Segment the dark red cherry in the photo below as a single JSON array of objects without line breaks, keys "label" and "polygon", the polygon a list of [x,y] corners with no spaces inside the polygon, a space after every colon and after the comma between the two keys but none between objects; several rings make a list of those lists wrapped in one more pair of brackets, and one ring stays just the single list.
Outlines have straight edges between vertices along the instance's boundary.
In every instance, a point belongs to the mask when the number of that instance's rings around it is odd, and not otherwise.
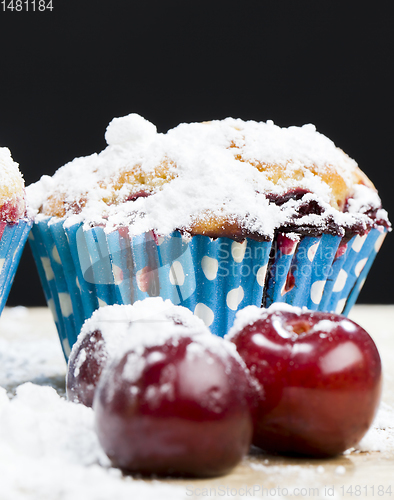
[{"label": "dark red cherry", "polygon": [[192,338],[188,336],[168,338],[163,344],[128,350],[119,360],[107,365],[97,389],[94,402],[97,433],[101,444],[114,465],[132,473],[191,476],[214,476],[228,473],[249,450],[252,431],[252,422],[248,402],[249,381],[244,367],[230,343],[220,338],[206,334]]},{"label": "dark red cherry", "polygon": [[253,413],[254,427],[253,443],[268,451],[303,454],[315,456],[332,456],[356,445],[371,425],[380,400],[382,378],[380,357],[373,341],[366,331],[354,322],[342,316],[328,313],[307,311],[287,306],[282,310],[278,305],[262,312],[259,318],[244,326],[237,332],[230,332],[231,338],[252,374],[264,388],[264,395],[258,397]]}]

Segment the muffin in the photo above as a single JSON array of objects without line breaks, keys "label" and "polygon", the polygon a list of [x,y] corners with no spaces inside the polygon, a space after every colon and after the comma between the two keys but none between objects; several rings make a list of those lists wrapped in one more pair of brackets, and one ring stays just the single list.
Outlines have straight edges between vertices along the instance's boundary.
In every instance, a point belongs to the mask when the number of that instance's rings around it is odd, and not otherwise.
[{"label": "muffin", "polygon": [[25,243],[32,224],[32,221],[27,218],[26,213],[26,205],[24,181],[17,164],[12,158],[9,149],[4,147],[0,147],[0,313],[2,312],[8,297],[20,258]]},{"label": "muffin", "polygon": [[62,167],[51,177],[45,176],[28,188],[29,205],[34,209],[35,222],[30,241],[48,302],[54,314],[67,356],[84,320],[102,305],[133,303],[149,296],[159,296],[186,307],[202,318],[215,334],[223,336],[232,324],[236,310],[248,305],[267,306],[278,301],[321,310],[347,313],[354,302],[375,256],[390,226],[375,187],[354,161],[312,126],[282,128],[269,121],[265,123],[230,118],[200,123],[182,124],[164,134],[158,133],[154,125],[135,113],[110,122],[105,135],[108,147],[98,154],[76,159]]}]

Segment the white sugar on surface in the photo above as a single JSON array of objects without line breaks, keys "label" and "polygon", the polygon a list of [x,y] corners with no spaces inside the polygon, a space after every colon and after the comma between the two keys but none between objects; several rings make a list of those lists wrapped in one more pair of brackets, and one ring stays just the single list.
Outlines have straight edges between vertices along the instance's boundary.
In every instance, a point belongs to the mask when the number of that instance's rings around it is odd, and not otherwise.
[{"label": "white sugar on surface", "polygon": [[383,402],[381,402],[379,409],[372,425],[366,434],[355,449],[361,451],[379,451],[384,452],[393,450],[394,446],[394,408]]},{"label": "white sugar on surface", "polygon": [[184,489],[157,482],[148,483],[130,478],[123,478],[120,471],[110,468],[108,459],[99,445],[94,428],[94,417],[93,410],[82,405],[68,402],[58,396],[53,388],[37,386],[29,383],[19,387],[15,398],[10,401],[3,389],[0,389],[0,456],[1,500],[51,500],[55,499],[70,500],[107,500],[112,497],[121,500],[128,500],[134,498],[173,500],[184,498]]},{"label": "white sugar on surface", "polygon": [[[66,401],[57,395],[53,389],[27,383],[17,389],[17,396],[12,399],[0,388],[0,500],[106,500],[114,498],[118,500],[142,499],[147,500],[176,500],[189,497],[184,487],[171,486],[161,481],[144,481],[122,476],[119,470],[108,467],[106,460],[94,434],[92,409]],[[65,378],[65,364],[52,320],[48,311],[52,335],[45,333],[44,339],[40,336],[48,328],[46,322],[40,321],[38,332],[33,329],[32,311],[21,307],[5,310],[2,315],[0,337],[3,342],[0,346],[1,359],[0,385],[12,381],[11,392],[20,383],[29,378],[52,384],[54,379]],[[352,453],[359,451],[375,451],[392,453],[394,446],[394,409],[383,402],[370,430]],[[284,465],[271,464],[271,460],[261,460],[257,463],[253,455],[244,460],[243,466],[249,466],[260,473],[262,477],[280,484],[281,476],[292,477],[303,485],[314,477],[330,473],[331,469],[328,463],[324,467]],[[390,352],[386,358],[390,364]]]}]

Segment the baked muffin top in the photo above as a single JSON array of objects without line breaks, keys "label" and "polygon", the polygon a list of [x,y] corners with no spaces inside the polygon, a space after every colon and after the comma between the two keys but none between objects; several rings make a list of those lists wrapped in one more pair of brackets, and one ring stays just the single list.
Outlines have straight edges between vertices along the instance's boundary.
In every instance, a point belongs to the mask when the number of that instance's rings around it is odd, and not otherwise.
[{"label": "baked muffin top", "polygon": [[213,237],[224,236],[239,239],[249,236],[258,239],[271,239],[276,230],[308,234],[357,232],[362,233],[372,226],[388,222],[375,187],[354,161],[310,124],[299,127],[280,128],[271,121],[259,122],[229,118],[200,123],[181,124],[164,134],[158,133],[154,125],[138,115],[132,114],[125,117],[112,119],[104,136],[109,146],[98,154],[75,159],[58,170],[52,177],[44,176],[36,183],[28,187],[28,199],[36,217],[64,217],[67,225],[82,221],[88,225],[103,225],[109,231],[121,226],[128,226],[131,236],[152,230],[161,235],[169,234],[176,229],[191,235],[201,234]]},{"label": "baked muffin top", "polygon": [[13,161],[9,149],[5,147],[0,147],[0,221],[3,222],[13,223],[24,217],[26,212],[25,189],[23,178],[19,170],[17,163]]}]

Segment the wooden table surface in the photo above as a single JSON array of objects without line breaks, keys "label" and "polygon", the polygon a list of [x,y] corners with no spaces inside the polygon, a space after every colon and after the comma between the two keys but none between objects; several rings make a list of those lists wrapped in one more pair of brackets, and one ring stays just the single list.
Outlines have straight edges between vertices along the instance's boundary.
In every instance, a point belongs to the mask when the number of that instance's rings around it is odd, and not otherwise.
[{"label": "wooden table surface", "polygon": [[[228,475],[214,479],[188,480],[159,480],[164,483],[184,487],[184,498],[325,498],[394,498],[394,306],[380,306],[358,305],[353,308],[350,317],[366,329],[374,339],[380,351],[384,373],[384,383],[381,407],[373,427],[358,449],[332,459],[311,459],[287,458],[263,454],[253,449],[249,456]],[[47,308],[28,309],[21,307],[5,309],[0,320],[0,341],[7,345],[8,356],[13,356],[13,362],[7,363],[7,356],[0,356],[0,385],[12,393],[16,386],[26,381],[53,386],[59,394],[64,395],[64,379],[66,367],[50,312]]]}]

